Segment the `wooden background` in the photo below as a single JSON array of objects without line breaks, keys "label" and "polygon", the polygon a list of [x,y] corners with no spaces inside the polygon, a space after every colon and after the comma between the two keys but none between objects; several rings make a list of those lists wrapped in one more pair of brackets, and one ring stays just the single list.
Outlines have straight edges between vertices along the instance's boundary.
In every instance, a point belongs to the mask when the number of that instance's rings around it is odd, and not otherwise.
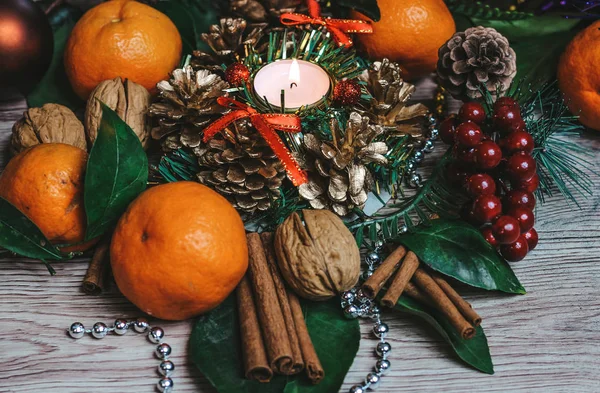
[{"label": "wooden background", "polygon": [[[389,337],[393,350],[391,357],[392,371],[382,379],[380,392],[508,392],[599,392],[600,385],[600,175],[594,175],[595,196],[581,200],[581,210],[556,197],[536,210],[540,246],[522,262],[513,264],[514,270],[529,292],[522,297],[464,289],[463,293],[483,317],[496,372],[493,376],[484,375],[462,364],[437,333],[415,317],[395,313],[382,316],[392,329]],[[87,266],[86,260],[53,264],[58,274],[51,278],[42,263],[20,259],[0,261],[0,392],[154,392],[158,378],[152,345],[142,336],[131,333],[124,337],[111,336],[98,340],[88,337],[75,341],[68,337],[65,330],[73,321],[80,321],[89,327],[99,320],[109,324],[117,317],[133,318],[141,314],[113,286],[103,296],[91,297],[81,293],[80,285]],[[193,322],[160,322],[150,321],[166,329],[166,342],[172,345],[176,367],[174,380],[177,392],[215,392],[188,359],[188,338]],[[365,323],[359,354],[347,377],[342,391],[361,381],[374,365],[373,340],[369,324]],[[7,144],[12,124],[26,108],[23,100],[0,103],[0,149],[3,160],[7,157]],[[600,171],[600,133],[590,132],[578,142],[594,148],[593,164]],[[433,83],[425,81],[418,92],[421,98],[431,97]]]}]

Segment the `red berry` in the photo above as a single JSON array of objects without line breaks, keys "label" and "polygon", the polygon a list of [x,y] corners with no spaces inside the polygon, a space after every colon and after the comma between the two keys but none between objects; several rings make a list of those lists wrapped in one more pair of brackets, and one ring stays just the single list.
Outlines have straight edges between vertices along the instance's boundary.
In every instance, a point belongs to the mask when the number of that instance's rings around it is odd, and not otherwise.
[{"label": "red berry", "polygon": [[511,133],[502,140],[501,141],[501,147],[503,147],[507,153],[511,154],[519,151],[523,151],[527,153],[532,153],[534,146],[534,141],[532,135],[524,131],[517,131]]},{"label": "red berry", "polygon": [[508,97],[504,96],[506,97],[502,97],[498,98],[494,104],[494,111],[503,106],[516,107],[518,108],[519,106],[517,102],[517,101],[512,98]]},{"label": "red berry", "polygon": [[516,132],[520,131],[527,132],[527,126],[524,120],[522,119],[518,119],[520,120],[516,120],[506,132],[510,133],[512,132]]},{"label": "red berry", "polygon": [[449,183],[450,184],[456,186],[462,186],[465,182],[470,173],[462,163],[452,162],[447,166],[446,171],[446,177]]},{"label": "red berry", "polygon": [[458,116],[461,122],[471,121],[481,125],[485,121],[486,117],[485,109],[480,103],[476,102],[467,102],[460,108]]},{"label": "red berry", "polygon": [[533,228],[532,228],[524,234],[524,236],[528,244],[528,248],[530,252],[531,251],[537,246],[538,242],[538,235],[537,231]]},{"label": "red berry", "polygon": [[519,190],[511,190],[506,194],[505,199],[505,204],[508,208],[519,207],[524,207],[528,209],[533,210],[536,201],[534,196],[531,192]]},{"label": "red berry", "polygon": [[533,212],[529,209],[524,207],[515,207],[508,210],[507,214],[510,216],[515,218],[519,223],[522,234],[530,230],[534,225],[535,220]]},{"label": "red berry", "polygon": [[466,164],[475,164],[476,160],[475,154],[477,153],[475,148],[464,147],[457,144],[453,148],[453,153],[454,157]]},{"label": "red berry", "polygon": [[480,224],[484,224],[492,221],[502,213],[502,206],[499,198],[494,195],[482,195],[476,199],[473,205],[473,216]]},{"label": "red berry", "polygon": [[501,244],[510,244],[516,241],[519,236],[520,236],[521,232],[518,220],[510,216],[505,215],[500,217],[493,223],[492,227],[492,231],[497,241]]},{"label": "red berry", "polygon": [[439,135],[443,142],[450,145],[454,143],[454,137],[456,129],[456,117],[452,116],[446,119],[440,123],[439,131]]},{"label": "red berry", "polygon": [[469,121],[460,124],[456,129],[455,136],[455,141],[462,146],[467,147],[474,147],[478,145],[481,141],[483,134],[479,126],[475,122]]},{"label": "red berry", "polygon": [[481,228],[481,233],[486,241],[493,247],[497,247],[499,244],[497,240],[493,235],[491,227],[488,226],[482,229]]},{"label": "red berry", "polygon": [[510,183],[512,184],[514,189],[525,191],[532,193],[536,191],[538,189],[540,182],[539,177],[536,173],[531,179],[524,181],[518,181],[513,184],[514,183]]},{"label": "red berry", "polygon": [[500,148],[495,142],[491,141],[484,141],[479,144],[476,149],[477,149],[476,156],[475,154],[477,164],[480,168],[485,169],[491,169],[497,166],[500,162],[502,158],[502,153]]},{"label": "red berry", "polygon": [[509,176],[514,180],[521,182],[529,180],[536,174],[536,163],[534,158],[530,155],[524,152],[520,152],[515,154],[508,158],[506,165],[506,171]]},{"label": "red berry", "polygon": [[502,105],[495,108],[493,116],[494,125],[501,131],[507,131],[512,130],[513,126],[518,122],[522,121],[522,120],[519,108],[515,106]]},{"label": "red berry", "polygon": [[524,235],[520,235],[516,241],[510,244],[502,245],[500,248],[500,253],[507,261],[512,262],[516,262],[520,261],[525,258],[525,257],[529,251],[528,243]]},{"label": "red berry", "polygon": [[474,197],[477,197],[481,195],[494,195],[496,191],[496,185],[494,179],[490,175],[486,174],[474,174],[467,179],[466,186],[467,190],[470,195]]}]

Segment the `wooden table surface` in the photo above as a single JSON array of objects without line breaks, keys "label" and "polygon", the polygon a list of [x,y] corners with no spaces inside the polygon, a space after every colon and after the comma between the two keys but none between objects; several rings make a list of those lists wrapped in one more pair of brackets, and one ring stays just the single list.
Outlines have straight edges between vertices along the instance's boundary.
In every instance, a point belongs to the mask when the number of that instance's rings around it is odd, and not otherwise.
[{"label": "wooden table surface", "polygon": [[[536,214],[541,245],[522,262],[513,264],[514,270],[528,291],[525,296],[512,296],[465,289],[464,294],[484,318],[484,324],[497,374],[491,376],[480,373],[462,364],[437,333],[415,317],[396,313],[383,315],[390,328],[389,340],[393,346],[391,372],[383,378],[379,391],[386,392],[600,392],[600,175],[594,175],[595,196],[582,200],[580,210],[557,197],[538,208]],[[19,259],[0,261],[0,392],[155,392],[157,360],[152,356],[153,348],[144,337],[131,334],[124,337],[111,336],[98,340],[88,337],[75,341],[66,336],[65,330],[73,321],[80,321],[90,328],[97,321],[112,323],[116,317],[133,318],[142,314],[121,295],[114,285],[103,296],[91,297],[82,293],[80,286],[88,261],[82,260],[53,264],[58,274],[52,278],[40,262]],[[177,392],[215,392],[188,358],[188,338],[193,322],[163,322],[150,320],[166,329],[166,342],[172,345],[176,369],[174,380]],[[342,391],[361,381],[375,362],[370,324],[363,324],[363,338],[358,356],[347,377]],[[0,103],[0,150],[3,160],[8,156],[6,147],[12,125],[26,107],[23,100]],[[593,163],[600,172],[600,134],[591,132],[579,141],[594,148]]]}]

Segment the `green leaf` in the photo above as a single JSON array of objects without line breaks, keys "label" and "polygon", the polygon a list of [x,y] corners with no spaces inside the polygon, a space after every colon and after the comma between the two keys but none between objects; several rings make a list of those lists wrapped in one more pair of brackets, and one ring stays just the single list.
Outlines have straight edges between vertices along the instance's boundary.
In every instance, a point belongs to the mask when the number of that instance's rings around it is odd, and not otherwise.
[{"label": "green leaf", "polygon": [[494,373],[493,365],[486,337],[482,327],[478,326],[476,329],[476,335],[470,339],[463,339],[456,330],[444,316],[438,311],[432,308],[425,306],[414,300],[406,296],[401,296],[395,308],[401,311],[407,312],[420,317],[433,326],[452,347],[455,353],[465,362],[475,368],[485,373],[490,374]]},{"label": "green leaf", "polygon": [[67,7],[53,12],[53,14],[60,14],[62,18],[51,18],[54,40],[54,47],[53,58],[48,70],[40,82],[31,93],[27,95],[27,103],[29,107],[40,107],[47,103],[57,103],[68,107],[73,110],[83,107],[86,104],[73,91],[64,69],[63,56],[65,47],[71,31],[81,14],[78,10],[72,7]]},{"label": "green leaf", "polygon": [[335,300],[324,302],[303,302],[307,326],[325,372],[325,379],[318,385],[310,384],[303,373],[294,377],[277,376],[268,384],[261,383],[244,379],[238,317],[236,306],[235,295],[231,295],[219,307],[198,319],[190,338],[190,348],[192,360],[219,393],[301,393],[305,392],[318,393],[338,392],[345,376],[351,365],[358,350],[360,338],[360,331],[358,321],[344,319],[340,310],[339,302]]},{"label": "green leaf", "polygon": [[353,9],[362,13],[374,21],[378,21],[381,19],[381,15],[379,7],[376,0],[337,0],[337,4],[340,6],[349,8]]},{"label": "green leaf", "polygon": [[112,110],[102,103],[102,109],[103,113],[97,136],[89,156],[84,188],[84,200],[87,218],[87,228],[86,239],[91,239],[101,235],[115,224],[127,207],[146,187],[148,176],[148,159],[138,138],[128,125]]},{"label": "green leaf", "polygon": [[45,260],[61,260],[67,258],[55,246],[54,247],[37,226],[24,214],[9,202],[0,197],[0,246],[18,254],[29,258]]},{"label": "green leaf", "polygon": [[419,226],[412,232],[398,237],[398,241],[403,244],[416,254],[426,264],[433,269],[469,285],[488,290],[497,290],[509,293],[524,294],[525,290],[510,267],[486,241],[476,228],[462,221],[440,219],[432,220],[429,226]]}]

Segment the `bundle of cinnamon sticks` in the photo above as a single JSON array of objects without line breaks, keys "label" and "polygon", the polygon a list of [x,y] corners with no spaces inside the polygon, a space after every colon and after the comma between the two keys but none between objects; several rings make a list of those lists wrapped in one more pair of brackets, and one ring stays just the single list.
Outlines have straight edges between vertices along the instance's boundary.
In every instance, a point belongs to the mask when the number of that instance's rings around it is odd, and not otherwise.
[{"label": "bundle of cinnamon sticks", "polygon": [[386,307],[394,307],[403,293],[431,307],[438,309],[445,316],[464,339],[472,338],[476,332],[475,328],[481,324],[482,319],[472,308],[470,304],[459,295],[446,280],[436,274],[431,274],[421,267],[418,257],[411,251],[407,251],[405,247],[401,246],[393,251],[384,261],[368,280],[366,280],[362,287],[363,292],[370,298],[375,298],[384,285],[388,283],[387,293],[381,298],[381,304]]},{"label": "bundle of cinnamon sticks", "polygon": [[236,290],[244,360],[245,378],[269,383],[274,374],[291,375],[297,374],[305,370],[312,383],[317,384],[324,378],[324,371],[309,335],[302,310],[297,296],[286,287],[278,269],[273,243],[273,235],[269,233],[249,233],[247,237],[249,256],[249,270]]}]

